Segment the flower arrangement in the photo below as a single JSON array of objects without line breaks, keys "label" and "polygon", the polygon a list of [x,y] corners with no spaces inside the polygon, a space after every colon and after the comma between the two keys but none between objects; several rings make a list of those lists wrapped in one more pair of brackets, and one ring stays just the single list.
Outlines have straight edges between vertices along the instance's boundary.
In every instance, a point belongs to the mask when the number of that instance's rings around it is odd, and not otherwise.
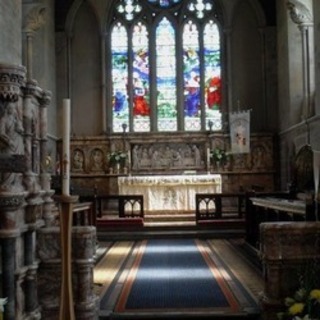
[{"label": "flower arrangement", "polygon": [[118,165],[116,164],[124,165],[127,158],[127,153],[124,151],[113,151],[115,152],[111,152],[108,156],[109,165],[112,166]]},{"label": "flower arrangement", "polygon": [[210,159],[215,162],[218,163],[224,164],[227,160],[228,155],[227,154],[224,150],[219,147],[215,147],[214,149],[210,151]]},{"label": "flower arrangement", "polygon": [[307,262],[302,271],[298,272],[299,288],[293,295],[292,297],[288,297],[284,299],[284,304],[286,308],[283,312],[278,313],[278,319],[283,320],[320,320],[320,287],[319,274],[320,268],[317,259]]},{"label": "flower arrangement", "polygon": [[287,310],[278,314],[278,318],[281,320],[320,320],[320,289],[305,290],[305,288],[301,288],[296,291],[293,297],[287,297],[285,300],[285,305],[287,308]]}]

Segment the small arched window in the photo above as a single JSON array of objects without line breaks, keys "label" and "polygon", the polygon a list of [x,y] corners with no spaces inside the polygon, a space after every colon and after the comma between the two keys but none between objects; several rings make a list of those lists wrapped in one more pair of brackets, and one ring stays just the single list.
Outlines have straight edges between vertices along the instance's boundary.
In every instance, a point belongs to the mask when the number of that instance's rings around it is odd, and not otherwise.
[{"label": "small arched window", "polygon": [[112,132],[122,132],[126,127],[131,132],[149,132],[218,130],[222,129],[221,114],[221,46],[220,31],[215,10],[214,2],[209,0],[192,0],[188,1],[174,0],[150,0],[144,1],[123,0],[117,2],[113,10],[110,28],[110,39],[111,43],[107,46],[111,64],[110,83],[111,87],[109,103],[112,108]]}]

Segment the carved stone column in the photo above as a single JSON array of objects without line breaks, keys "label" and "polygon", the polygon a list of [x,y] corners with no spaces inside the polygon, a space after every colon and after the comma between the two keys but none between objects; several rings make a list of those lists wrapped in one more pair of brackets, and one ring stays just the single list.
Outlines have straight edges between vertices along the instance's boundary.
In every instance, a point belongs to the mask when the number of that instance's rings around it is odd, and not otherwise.
[{"label": "carved stone column", "polygon": [[4,64],[0,64],[0,161],[1,165],[0,178],[0,228],[1,250],[1,259],[2,271],[1,269],[2,284],[1,293],[3,297],[7,297],[8,301],[4,313],[4,320],[13,320],[18,319],[16,316],[16,289],[18,285],[16,278],[22,279],[23,267],[19,262],[19,257],[22,256],[22,249],[17,240],[21,235],[21,228],[23,225],[23,210],[25,202],[25,194],[22,183],[22,174],[25,169],[22,117],[21,106],[21,88],[24,84],[25,69],[20,66]]},{"label": "carved stone column", "polygon": [[91,226],[86,227],[74,227],[73,230],[74,262],[76,273],[76,277],[75,312],[77,320],[93,320],[97,318],[98,304],[97,306],[98,299],[93,290],[93,275],[94,261],[96,242],[96,228]]},{"label": "carved stone column", "polygon": [[49,105],[51,101],[51,92],[47,91],[44,91],[40,100],[39,112],[40,114],[40,183],[43,193],[43,217],[46,226],[50,226],[54,224],[54,218],[52,214],[52,208],[53,202],[52,195],[54,194],[54,190],[51,187],[51,174],[47,172],[47,168],[51,165],[51,161],[54,161],[48,156],[47,143],[48,140],[47,135],[47,110]]},{"label": "carved stone column", "polygon": [[[74,302],[75,313],[77,320],[92,320],[97,319],[98,307],[98,298],[93,290],[93,274],[96,239],[96,228],[91,226],[84,227],[72,227],[72,263]],[[42,318],[48,320],[55,320],[59,318],[60,292],[61,278],[61,258],[60,235],[59,227],[50,227],[48,228],[42,228],[38,233],[38,254],[41,261],[41,266],[39,272],[39,286],[42,293],[40,297],[40,301],[42,308]]]},{"label": "carved stone column", "polygon": [[315,90],[315,75],[314,71],[315,67],[314,52],[313,27],[313,19],[311,13],[305,5],[298,1],[294,0],[290,0],[287,5],[289,10],[292,21],[297,24],[300,31],[301,31],[302,41],[303,74],[303,92],[304,96],[303,107],[303,112],[302,117],[305,119],[310,117],[314,115],[314,103],[313,98]]}]

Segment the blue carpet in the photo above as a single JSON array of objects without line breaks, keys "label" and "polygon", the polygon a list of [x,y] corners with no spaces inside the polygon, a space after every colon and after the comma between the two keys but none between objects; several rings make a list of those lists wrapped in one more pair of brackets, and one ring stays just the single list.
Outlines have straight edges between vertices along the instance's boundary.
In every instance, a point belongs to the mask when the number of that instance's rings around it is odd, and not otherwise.
[{"label": "blue carpet", "polygon": [[196,245],[193,240],[173,241],[166,241],[152,240],[147,242],[147,246],[142,258],[139,268],[128,297],[126,305],[126,309],[136,309],[141,308],[145,309],[164,308],[192,308],[225,307],[229,305],[227,300],[224,295],[207,264],[203,258]]},{"label": "blue carpet", "polygon": [[145,241],[142,245],[122,290],[115,309],[116,312],[148,311],[153,310],[176,310],[180,311],[195,310],[212,310],[228,312],[238,312],[240,307],[238,302],[228,285],[229,278],[227,281],[209,256],[208,247],[204,247],[201,243],[196,240],[190,239],[176,239],[166,240],[159,239]]}]

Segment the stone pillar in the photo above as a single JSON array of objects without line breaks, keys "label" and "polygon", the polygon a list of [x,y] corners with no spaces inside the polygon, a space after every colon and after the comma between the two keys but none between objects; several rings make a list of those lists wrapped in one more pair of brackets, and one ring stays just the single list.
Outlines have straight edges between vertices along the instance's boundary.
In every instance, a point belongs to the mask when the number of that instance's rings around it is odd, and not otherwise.
[{"label": "stone pillar", "polygon": [[49,166],[51,166],[53,159],[48,155],[47,144],[48,139],[47,136],[48,132],[47,127],[47,110],[49,105],[51,101],[51,92],[43,92],[40,102],[40,165],[40,182],[43,194],[43,217],[46,226],[50,226],[54,224],[54,217],[52,214],[52,208],[53,202],[52,195],[54,194],[54,190],[51,189],[51,174],[47,171]]},{"label": "stone pillar", "polygon": [[[314,28],[315,56],[315,89],[316,93],[315,100],[315,114],[318,115],[320,114],[320,95],[318,94],[320,91],[320,29],[316,27]],[[320,24],[320,2],[318,1],[313,1],[314,24],[314,26],[319,26]]]},{"label": "stone pillar", "polygon": [[22,49],[21,42],[21,1],[1,1],[0,6],[0,31],[0,44],[1,42],[0,51],[0,63],[6,63],[16,65],[21,65],[21,55]]},{"label": "stone pillar", "polygon": [[25,60],[24,62],[27,67],[27,80],[29,81],[33,79],[33,41],[34,35],[37,30],[42,27],[45,21],[46,11],[46,7],[42,5],[33,5],[28,11],[25,17],[23,31],[25,35],[25,43],[26,49]]},{"label": "stone pillar", "polygon": [[303,104],[302,117],[306,119],[314,115],[314,106],[315,80],[314,67],[315,69],[314,60],[314,50],[313,27],[313,21],[312,14],[308,8],[299,1],[291,0],[288,3],[288,7],[292,21],[297,24],[301,32],[302,42],[302,64],[303,68],[302,72],[303,78]]},{"label": "stone pillar", "polygon": [[75,311],[77,320],[92,320],[96,319],[98,308],[97,304],[98,300],[97,296],[93,293],[93,275],[94,261],[96,242],[96,228],[91,226],[85,227],[74,227],[73,230],[74,262],[76,273],[76,278]]},{"label": "stone pillar", "polygon": [[1,250],[2,269],[1,273],[2,281],[2,286],[1,291],[2,297],[8,297],[8,302],[5,308],[4,315],[5,320],[18,319],[16,316],[16,278],[22,271],[17,258],[22,255],[17,244],[17,240],[20,236],[20,226],[24,224],[22,215],[25,195],[22,184],[22,172],[24,172],[24,158],[23,133],[21,107],[21,88],[24,84],[24,78],[25,72],[24,68],[19,66],[6,64],[0,64],[0,135],[2,143],[0,149],[1,160],[0,181],[0,228]]},{"label": "stone pillar", "polygon": [[[93,290],[93,273],[96,242],[96,228],[91,226],[72,227],[72,263],[74,302],[75,313],[77,320],[93,320],[97,319],[98,307],[98,298]],[[41,292],[40,301],[42,308],[42,318],[48,320],[55,320],[59,318],[59,304],[61,277],[61,259],[60,236],[60,231],[59,227],[51,227],[47,228],[42,228],[38,233],[38,253],[41,263],[39,274],[39,287]]]}]

